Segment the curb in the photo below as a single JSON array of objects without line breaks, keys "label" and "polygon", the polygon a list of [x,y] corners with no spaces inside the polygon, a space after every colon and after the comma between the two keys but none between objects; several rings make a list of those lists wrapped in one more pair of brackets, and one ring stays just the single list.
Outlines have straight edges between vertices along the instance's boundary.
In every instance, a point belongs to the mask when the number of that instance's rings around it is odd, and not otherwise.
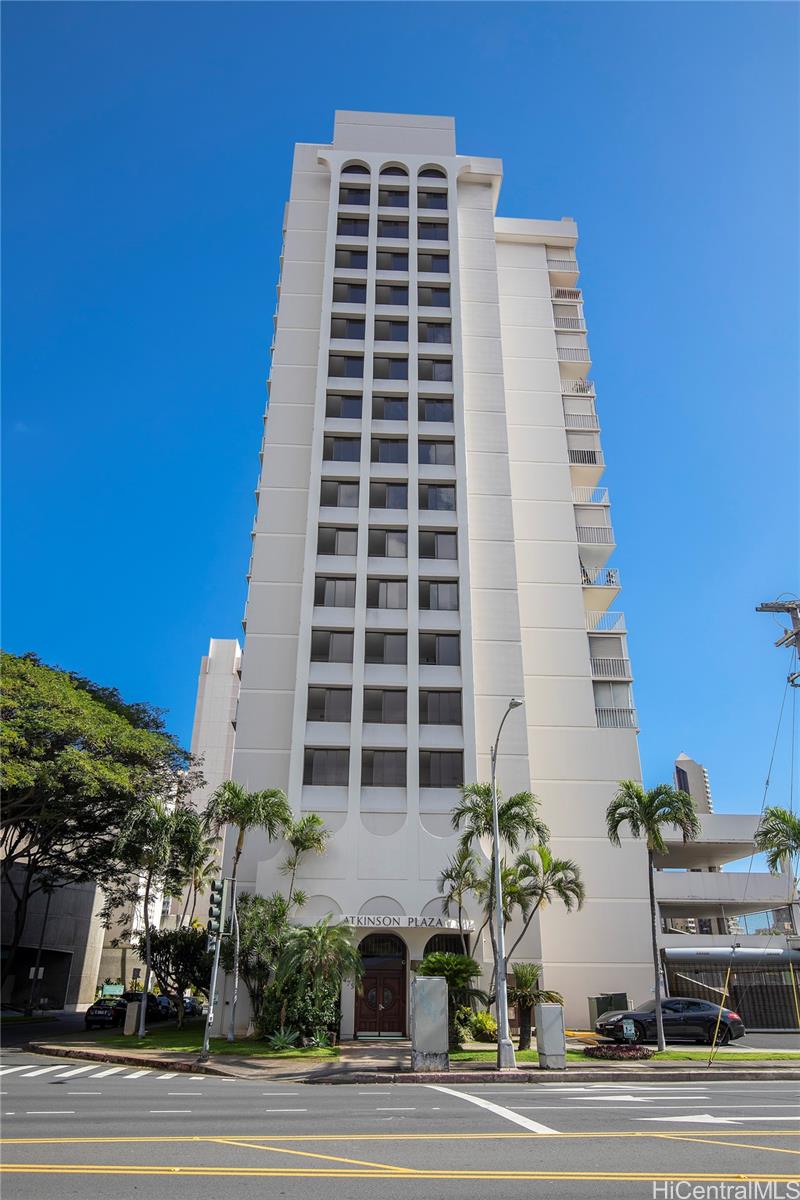
[{"label": "curb", "polygon": [[143,1067],[166,1070],[173,1070],[178,1073],[222,1075],[237,1078],[245,1078],[223,1066],[189,1060],[166,1060],[156,1057],[78,1048],[46,1043],[29,1042],[24,1049],[34,1053],[71,1059],[82,1059],[87,1061],[115,1063],[137,1067]]},{"label": "curb", "polygon": [[777,1080],[800,1081],[800,1069],[758,1068],[750,1070],[742,1068],[670,1068],[658,1067],[647,1070],[628,1071],[617,1069],[595,1068],[585,1069],[572,1067],[564,1070],[504,1071],[459,1071],[420,1073],[358,1072],[305,1079],[306,1083],[315,1085],[378,1084],[387,1083],[406,1084],[469,1084],[496,1082],[512,1084],[583,1083],[622,1082],[626,1083],[651,1082],[665,1077],[672,1082],[692,1082],[702,1079],[709,1081],[773,1081]]}]

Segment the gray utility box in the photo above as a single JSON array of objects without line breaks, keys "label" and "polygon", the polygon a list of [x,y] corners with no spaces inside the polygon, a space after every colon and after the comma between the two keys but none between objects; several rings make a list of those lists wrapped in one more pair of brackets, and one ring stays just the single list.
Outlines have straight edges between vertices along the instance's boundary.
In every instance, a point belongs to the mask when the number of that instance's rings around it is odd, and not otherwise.
[{"label": "gray utility box", "polygon": [[448,991],[445,979],[439,976],[416,977],[411,984],[411,1013],[412,1071],[449,1071],[448,1012]]},{"label": "gray utility box", "polygon": [[140,1006],[140,1002],[129,1002],[126,1007],[123,1031],[124,1035],[132,1035],[137,1031]]},{"label": "gray utility box", "polygon": [[566,1069],[566,1051],[564,1011],[560,1004],[547,1003],[536,1006],[534,1011],[536,1032],[536,1043],[540,1069]]},{"label": "gray utility box", "polygon": [[609,1011],[626,1011],[630,1009],[630,1002],[627,993],[607,993],[588,997],[589,1017],[589,1027],[592,1032],[597,1021],[602,1014]]}]

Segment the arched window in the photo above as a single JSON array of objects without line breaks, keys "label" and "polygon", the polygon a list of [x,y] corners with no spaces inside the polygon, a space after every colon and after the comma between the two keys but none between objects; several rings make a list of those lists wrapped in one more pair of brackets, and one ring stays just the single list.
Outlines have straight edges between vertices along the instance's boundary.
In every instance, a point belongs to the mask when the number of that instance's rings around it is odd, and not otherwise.
[{"label": "arched window", "polygon": [[419,171],[418,176],[420,178],[446,178],[446,175],[445,171],[437,167],[426,167]]},{"label": "arched window", "polygon": [[368,176],[370,172],[369,168],[363,163],[346,163],[341,170],[343,174]]},{"label": "arched window", "polygon": [[367,935],[358,947],[365,967],[374,969],[381,966],[395,966],[399,967],[405,962],[406,954],[406,946],[400,938],[392,934],[380,933]]},{"label": "arched window", "polygon": [[436,934],[427,941],[424,950],[423,957],[435,952],[441,952],[459,954],[463,954],[464,950],[459,934]]},{"label": "arched window", "polygon": [[401,176],[406,177],[408,173],[407,169],[398,164],[389,164],[382,167],[380,172],[381,176]]}]

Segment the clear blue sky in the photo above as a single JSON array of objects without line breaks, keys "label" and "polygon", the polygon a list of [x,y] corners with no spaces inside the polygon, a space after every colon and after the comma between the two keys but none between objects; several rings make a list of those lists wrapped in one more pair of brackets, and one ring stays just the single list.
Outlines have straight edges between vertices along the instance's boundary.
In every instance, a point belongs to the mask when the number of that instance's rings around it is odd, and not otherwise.
[{"label": "clear blue sky", "polygon": [[[709,766],[718,807],[758,808],[788,658],[771,618],[754,614],[755,603],[797,586],[798,10],[792,4],[62,4],[3,4],[5,511],[5,646],[69,667],[168,709],[170,726],[189,741],[198,664],[210,636],[240,637],[281,226],[294,141],[329,141],[335,107],[455,115],[460,151],[504,158],[500,215],[577,218],[581,233],[580,256],[616,530],[642,730],[641,747],[646,780],[668,779],[674,755],[683,749]],[[788,740],[782,742],[772,798],[786,800]]]}]

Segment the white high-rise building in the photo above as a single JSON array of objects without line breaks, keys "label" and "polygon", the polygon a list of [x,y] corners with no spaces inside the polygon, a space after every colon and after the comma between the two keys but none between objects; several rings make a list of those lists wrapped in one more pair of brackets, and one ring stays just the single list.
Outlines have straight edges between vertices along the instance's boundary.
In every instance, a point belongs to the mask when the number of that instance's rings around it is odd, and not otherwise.
[{"label": "white high-rise building", "polygon": [[[295,812],[319,811],[333,834],[326,854],[304,860],[299,881],[309,898],[302,919],[346,918],[364,949],[369,979],[362,997],[344,999],[342,1034],[405,1032],[410,974],[430,943],[448,944],[436,880],[457,843],[449,815],[463,782],[490,778],[489,750],[510,697],[525,699],[504,725],[497,776],[504,793],[532,789],[540,799],[556,853],[579,863],[588,893],[582,912],[567,914],[558,903],[544,909],[515,955],[544,961],[546,984],[567,996],[567,1022],[585,1024],[587,994],[625,990],[638,1002],[653,994],[646,861],[641,842],[613,848],[606,839],[605,811],[620,779],[640,777],[625,618],[609,608],[619,593],[618,572],[607,565],[614,543],[583,307],[574,221],[496,218],[501,161],[457,153],[452,118],[338,111],[332,144],[296,146],[284,235],[258,507],[254,529],[232,775],[251,789],[284,786]],[[278,870],[283,847],[252,834],[238,868],[242,887],[267,893],[286,884]],[[482,962],[492,960],[487,936],[471,949]]]}]

